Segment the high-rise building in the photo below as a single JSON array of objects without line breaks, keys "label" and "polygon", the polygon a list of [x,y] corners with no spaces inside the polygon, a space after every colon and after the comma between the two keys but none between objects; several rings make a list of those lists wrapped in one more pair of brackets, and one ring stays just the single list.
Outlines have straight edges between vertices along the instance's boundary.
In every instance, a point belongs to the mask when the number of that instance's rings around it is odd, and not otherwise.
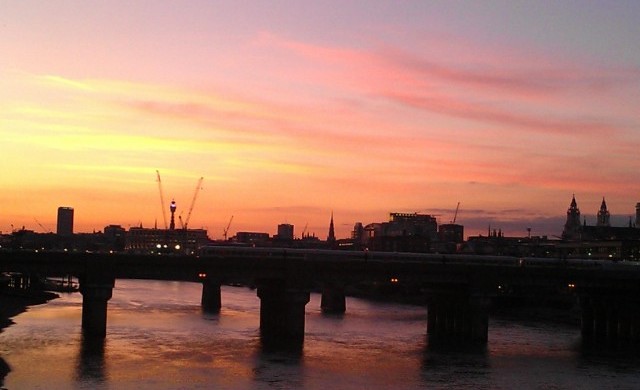
[{"label": "high-rise building", "polygon": [[57,235],[69,236],[73,234],[74,213],[74,209],[71,207],[59,207],[57,215]]}]

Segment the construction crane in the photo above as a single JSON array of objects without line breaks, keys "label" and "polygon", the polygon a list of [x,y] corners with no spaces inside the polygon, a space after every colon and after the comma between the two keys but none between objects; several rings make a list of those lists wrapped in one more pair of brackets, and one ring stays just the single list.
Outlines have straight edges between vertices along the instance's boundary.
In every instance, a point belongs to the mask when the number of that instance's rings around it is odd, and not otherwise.
[{"label": "construction crane", "polygon": [[233,220],[234,216],[232,215],[226,227],[224,228],[223,233],[224,241],[227,241],[227,237],[229,229]]},{"label": "construction crane", "polygon": [[35,222],[38,224],[43,231],[43,232],[48,233],[52,233],[50,229],[45,228],[38,220],[38,219],[34,217]]},{"label": "construction crane", "polygon": [[459,210],[460,202],[458,202],[455,210],[454,217],[452,221],[452,224],[455,224],[456,223],[457,215]]},{"label": "construction crane", "polygon": [[188,229],[188,224],[196,201],[196,199],[202,184],[204,178],[200,177],[197,183],[190,207],[187,214],[184,224],[184,229]]},{"label": "construction crane", "polygon": [[168,228],[167,223],[167,219],[166,215],[164,198],[162,184],[159,171],[157,170],[156,169],[157,176],[157,180],[159,188],[160,197],[161,203],[161,208],[163,216],[164,226],[165,230]]}]

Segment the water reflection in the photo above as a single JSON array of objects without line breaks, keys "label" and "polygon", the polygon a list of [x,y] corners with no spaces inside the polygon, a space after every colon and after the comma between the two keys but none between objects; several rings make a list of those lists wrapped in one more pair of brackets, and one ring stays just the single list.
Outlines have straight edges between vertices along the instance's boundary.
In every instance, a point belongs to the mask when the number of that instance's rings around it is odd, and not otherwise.
[{"label": "water reflection", "polygon": [[260,383],[266,383],[269,387],[284,388],[304,388],[304,356],[302,344],[298,343],[269,341],[265,343],[262,339],[258,346],[254,361],[253,376],[254,381]]},{"label": "water reflection", "polygon": [[224,288],[225,303],[220,315],[200,313],[200,285],[141,281],[120,281],[109,305],[109,330],[106,340],[81,337],[81,296],[68,296],[44,306],[35,307],[16,318],[17,324],[0,333],[0,353],[13,370],[3,379],[6,388],[90,389],[151,388],[155,389],[204,388],[244,390],[276,388],[328,389],[337,388],[346,390],[408,388],[492,389],[531,388],[638,388],[640,360],[606,353],[598,349],[591,351],[576,345],[580,338],[578,328],[546,323],[519,323],[497,319],[490,320],[489,344],[477,346],[437,342],[426,337],[427,309],[413,306],[370,302],[357,299],[350,300],[349,311],[343,315],[325,315],[320,309],[320,296],[314,293],[306,308],[304,344],[262,343],[259,330],[260,301],[253,292],[236,288]]},{"label": "water reflection", "polygon": [[[488,351],[486,345],[478,343],[450,342],[444,342],[440,340],[435,341],[427,336],[427,341],[424,351],[421,370],[423,382],[432,384],[438,387],[444,387],[453,383],[460,387],[465,388],[467,384],[477,386],[468,388],[482,388],[489,383],[490,363]],[[461,383],[462,380],[469,383]]]},{"label": "water reflection", "polygon": [[105,368],[105,344],[106,342],[104,338],[83,335],[81,340],[76,370],[77,377],[80,382],[96,384],[104,383],[106,379]]}]

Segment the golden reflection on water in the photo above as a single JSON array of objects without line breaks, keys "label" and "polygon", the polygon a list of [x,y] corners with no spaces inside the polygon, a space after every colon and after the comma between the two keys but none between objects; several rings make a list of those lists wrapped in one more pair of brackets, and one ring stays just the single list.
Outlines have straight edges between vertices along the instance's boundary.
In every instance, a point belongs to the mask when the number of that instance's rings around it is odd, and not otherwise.
[{"label": "golden reflection on water", "polygon": [[[230,287],[223,287],[223,307],[220,314],[203,314],[199,305],[201,291],[199,284],[138,281],[118,281],[112,298],[109,302],[107,338],[99,342],[83,338],[81,330],[81,298],[79,294],[66,295],[46,305],[36,306],[15,318],[16,324],[0,333],[0,355],[13,369],[5,379],[5,386],[10,389],[31,388],[64,389],[72,388],[101,389],[153,388],[158,389],[193,388],[242,389],[303,388],[307,389],[418,388],[516,388],[539,385],[543,388],[557,384],[569,386],[582,372],[573,343],[580,331],[571,328],[491,320],[488,345],[478,350],[443,348],[430,344],[426,336],[426,310],[421,307],[376,303],[349,298],[346,313],[341,316],[324,315],[320,310],[319,296],[313,293],[306,309],[305,343],[301,348],[272,350],[261,344],[259,328],[259,301],[254,290]],[[592,388],[607,387],[617,384],[606,367],[595,368],[599,375]],[[615,373],[626,383],[636,383],[640,378],[635,369]]]}]

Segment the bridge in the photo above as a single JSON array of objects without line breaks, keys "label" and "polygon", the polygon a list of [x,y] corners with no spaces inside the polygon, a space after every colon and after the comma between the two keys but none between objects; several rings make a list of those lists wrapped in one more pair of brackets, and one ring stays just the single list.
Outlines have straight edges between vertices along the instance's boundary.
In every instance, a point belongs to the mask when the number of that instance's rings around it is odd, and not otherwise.
[{"label": "bridge", "polygon": [[198,256],[140,255],[117,253],[93,253],[10,251],[0,252],[0,271],[53,277],[71,275],[78,278],[83,299],[82,316],[83,333],[105,338],[107,326],[107,308],[116,279],[123,278],[186,281],[202,283],[202,308],[211,312],[219,311],[222,303],[220,288],[221,284],[240,284],[256,287],[260,302],[260,324],[261,336],[265,342],[285,340],[301,344],[304,338],[305,306],[309,301],[310,291],[322,291],[321,307],[323,311],[340,313],[346,310],[345,291],[347,287],[361,283],[407,287],[424,295],[428,315],[426,327],[429,338],[486,342],[488,333],[488,308],[492,300],[508,288],[535,293],[545,291],[570,293],[577,296],[581,312],[581,328],[583,341],[608,340],[621,343],[640,342],[640,264],[578,259],[548,259],[484,256],[290,249],[286,248],[251,248],[217,246],[204,248]]}]

